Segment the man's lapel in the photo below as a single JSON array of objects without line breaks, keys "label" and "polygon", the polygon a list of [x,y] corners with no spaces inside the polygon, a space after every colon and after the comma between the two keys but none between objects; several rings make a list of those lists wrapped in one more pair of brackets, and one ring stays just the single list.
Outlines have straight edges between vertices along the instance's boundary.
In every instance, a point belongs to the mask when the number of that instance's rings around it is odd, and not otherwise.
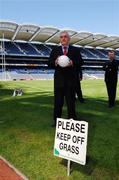
[{"label": "man's lapel", "polygon": [[59,46],[59,54],[62,55],[63,55],[63,53],[62,46]]},{"label": "man's lapel", "polygon": [[67,56],[70,57],[71,55],[71,45],[69,45],[68,50]]}]

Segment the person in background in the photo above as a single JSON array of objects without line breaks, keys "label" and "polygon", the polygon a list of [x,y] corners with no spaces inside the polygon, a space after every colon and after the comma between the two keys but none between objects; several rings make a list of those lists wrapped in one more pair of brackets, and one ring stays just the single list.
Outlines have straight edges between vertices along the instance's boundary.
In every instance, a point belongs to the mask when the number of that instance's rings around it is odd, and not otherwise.
[{"label": "person in background", "polygon": [[108,100],[109,108],[112,108],[115,104],[116,92],[118,77],[118,64],[116,60],[115,59],[115,52],[111,50],[111,51],[108,52],[109,61],[104,64],[103,69],[105,72],[105,80],[108,96]]},{"label": "person in background", "polygon": [[[64,97],[66,101],[68,115],[68,119],[72,118],[73,119],[77,119],[76,115],[75,106],[75,90],[77,83],[76,69],[80,67],[80,55],[77,47],[71,46],[70,43],[70,37],[67,31],[62,31],[60,34],[60,46],[55,47],[51,52],[49,62],[49,67],[53,68],[55,69],[54,78],[54,124],[51,126],[55,127],[57,118],[61,118],[62,114],[62,110],[64,102]],[[58,64],[58,57],[62,55],[65,55],[69,57],[69,64],[66,66],[68,67],[60,67]]]},{"label": "person in background", "polygon": [[[81,87],[81,82],[83,78],[82,71],[82,66],[81,68],[82,65],[80,65],[79,69],[77,71],[77,80],[76,93],[75,97],[79,99],[78,100],[82,103],[84,103],[84,100]],[[83,60],[82,59],[82,63],[83,65]]]}]

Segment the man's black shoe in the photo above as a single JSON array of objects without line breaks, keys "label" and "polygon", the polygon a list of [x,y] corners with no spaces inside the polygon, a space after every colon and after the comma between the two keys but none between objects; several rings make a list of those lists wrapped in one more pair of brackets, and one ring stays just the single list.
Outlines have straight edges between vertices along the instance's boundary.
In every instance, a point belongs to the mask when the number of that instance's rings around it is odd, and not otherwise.
[{"label": "man's black shoe", "polygon": [[84,99],[79,99],[80,103],[85,103]]},{"label": "man's black shoe", "polygon": [[112,108],[114,107],[114,105],[110,105],[107,107]]}]

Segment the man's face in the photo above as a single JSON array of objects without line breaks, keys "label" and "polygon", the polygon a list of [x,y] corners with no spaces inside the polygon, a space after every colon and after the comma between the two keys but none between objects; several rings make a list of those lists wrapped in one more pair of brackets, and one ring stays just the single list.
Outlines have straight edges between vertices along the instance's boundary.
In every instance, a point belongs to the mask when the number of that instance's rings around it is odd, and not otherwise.
[{"label": "man's face", "polygon": [[115,53],[113,52],[109,52],[108,55],[109,59],[112,60],[115,58]]},{"label": "man's face", "polygon": [[60,36],[60,43],[64,46],[70,45],[69,44],[70,39],[67,33],[61,33]]}]

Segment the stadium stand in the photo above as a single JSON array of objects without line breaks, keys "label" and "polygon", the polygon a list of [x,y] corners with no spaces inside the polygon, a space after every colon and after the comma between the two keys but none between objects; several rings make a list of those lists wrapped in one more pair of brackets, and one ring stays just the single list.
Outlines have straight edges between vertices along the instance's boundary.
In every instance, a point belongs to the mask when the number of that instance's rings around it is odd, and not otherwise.
[{"label": "stadium stand", "polygon": [[[30,25],[20,25],[10,22],[0,22],[0,79],[4,78],[3,66],[5,67],[6,73],[6,78],[10,80],[25,79],[29,80],[32,79],[49,79],[53,78],[53,70],[48,69],[48,62],[51,50],[55,47],[59,45],[59,34],[60,30],[56,28],[46,27],[42,27]],[[89,71],[93,74],[97,73],[102,78],[102,74],[101,70],[104,62],[108,60],[108,56],[107,56],[109,49],[114,49],[116,54],[116,59],[119,60],[119,37],[113,36],[109,37],[102,34],[94,34],[86,32],[78,32],[71,30],[67,30],[71,38],[71,44],[75,46],[80,49],[82,57],[84,61],[83,69],[87,71],[90,75]],[[86,71],[85,73],[86,77],[87,75]],[[4,39],[3,36],[3,31],[4,33]],[[40,27],[40,32],[39,30]]]},{"label": "stadium stand", "polygon": [[7,41],[4,43],[5,49],[6,54],[17,55],[23,55],[23,53],[24,52],[20,51],[20,49],[15,45],[16,44],[8,41],[7,43]]},{"label": "stadium stand", "polygon": [[51,48],[47,46],[45,46],[42,44],[33,44],[33,46],[37,48],[37,50],[42,54],[40,55],[49,57],[50,51],[51,53]]},{"label": "stadium stand", "polygon": [[37,50],[36,52],[36,49],[28,43],[17,43],[19,42],[15,43],[17,47],[20,47],[18,48],[22,50],[20,51],[22,51],[24,55],[36,56],[41,55]]},{"label": "stadium stand", "polygon": [[105,59],[103,60],[107,59],[107,56],[106,55],[102,53],[97,49],[89,48],[91,49],[87,49],[94,54],[98,59]]}]

